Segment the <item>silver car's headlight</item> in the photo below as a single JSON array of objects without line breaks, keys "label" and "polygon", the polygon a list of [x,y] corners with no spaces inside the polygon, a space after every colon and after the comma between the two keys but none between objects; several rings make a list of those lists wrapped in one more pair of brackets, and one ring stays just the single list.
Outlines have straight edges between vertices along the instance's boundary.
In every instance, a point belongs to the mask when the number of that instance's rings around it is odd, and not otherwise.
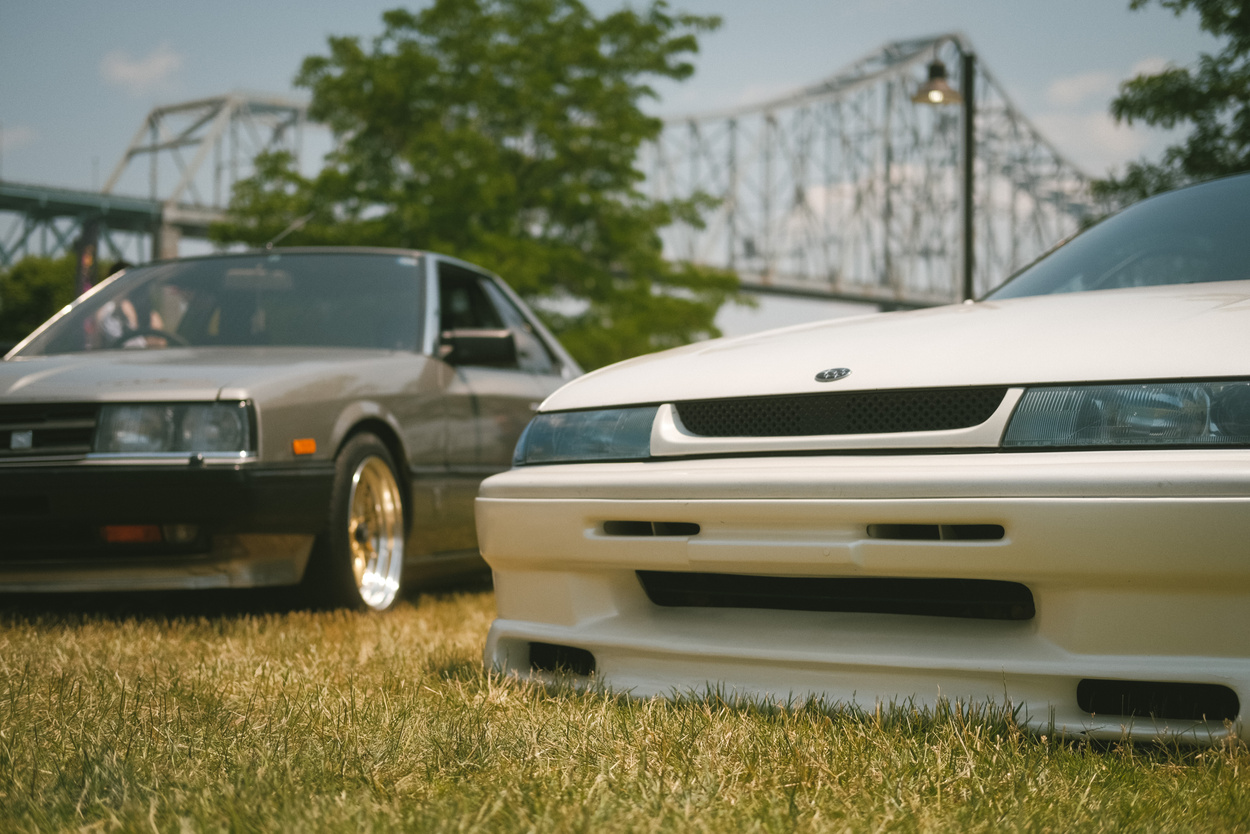
[{"label": "silver car's headlight", "polygon": [[1031,388],[1025,392],[1010,421],[1003,440],[1003,447],[1022,448],[1242,445],[1250,444],[1250,381],[1215,381],[1209,382],[1112,384]]},{"label": "silver car's headlight", "polygon": [[529,424],[518,442],[513,461],[514,465],[585,461],[616,461],[646,459],[650,456],[650,432],[659,407],[647,406],[591,411],[555,412],[539,414]]},{"label": "silver car's headlight", "polygon": [[111,404],[102,406],[93,447],[95,452],[110,454],[216,453],[236,453],[248,451],[251,447],[250,413],[246,403],[156,404]]}]

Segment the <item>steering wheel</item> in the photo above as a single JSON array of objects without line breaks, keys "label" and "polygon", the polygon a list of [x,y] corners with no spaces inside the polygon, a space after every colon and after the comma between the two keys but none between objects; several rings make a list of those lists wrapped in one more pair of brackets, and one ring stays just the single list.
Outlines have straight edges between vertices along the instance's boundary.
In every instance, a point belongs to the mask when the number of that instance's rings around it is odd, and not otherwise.
[{"label": "steering wheel", "polygon": [[136,338],[152,336],[164,339],[169,343],[179,346],[190,346],[189,340],[175,333],[152,327],[145,327],[126,331],[118,337],[110,344],[109,348],[125,347],[127,342]]}]

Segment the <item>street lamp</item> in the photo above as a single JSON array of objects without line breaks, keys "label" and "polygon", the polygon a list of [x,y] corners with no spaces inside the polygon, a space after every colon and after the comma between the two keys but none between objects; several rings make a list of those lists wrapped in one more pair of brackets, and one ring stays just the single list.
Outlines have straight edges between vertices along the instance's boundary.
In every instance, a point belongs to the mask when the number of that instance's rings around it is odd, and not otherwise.
[{"label": "street lamp", "polygon": [[951,38],[961,56],[961,89],[957,91],[949,85],[945,64],[936,58],[928,65],[928,79],[911,98],[913,102],[927,105],[962,104],[962,139],[961,146],[962,186],[962,244],[963,299],[968,300],[974,298],[974,168],[975,146],[975,54],[964,49],[958,40]]}]

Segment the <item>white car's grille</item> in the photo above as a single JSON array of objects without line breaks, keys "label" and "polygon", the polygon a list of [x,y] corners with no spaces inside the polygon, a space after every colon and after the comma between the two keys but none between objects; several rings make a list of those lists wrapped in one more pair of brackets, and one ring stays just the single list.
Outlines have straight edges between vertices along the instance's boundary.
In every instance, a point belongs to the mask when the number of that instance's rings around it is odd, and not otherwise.
[{"label": "white car's grille", "polygon": [[66,455],[85,454],[90,452],[98,414],[98,405],[90,403],[59,403],[55,404],[16,404],[0,406],[0,460],[27,456]]},{"label": "white car's grille", "polygon": [[683,425],[693,435],[708,437],[792,437],[946,431],[981,425],[992,416],[1007,393],[1007,387],[909,390],[807,394],[678,402],[676,409]]}]

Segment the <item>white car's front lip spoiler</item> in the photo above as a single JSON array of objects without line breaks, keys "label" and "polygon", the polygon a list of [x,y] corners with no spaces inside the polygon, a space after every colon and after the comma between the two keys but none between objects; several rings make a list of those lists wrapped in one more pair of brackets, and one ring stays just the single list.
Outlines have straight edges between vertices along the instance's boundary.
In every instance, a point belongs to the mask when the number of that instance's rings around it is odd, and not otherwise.
[{"label": "white car's front lip spoiler", "polygon": [[[1212,681],[1246,692],[1250,670],[1244,662],[1213,676],[1210,658],[1072,656],[1032,639],[1028,625],[1013,625],[1018,634],[993,634],[992,626],[926,618],[904,634],[889,615],[824,615],[790,612],[691,610],[658,612],[645,619],[615,615],[574,628],[500,618],[492,626],[484,652],[487,665],[503,673],[548,678],[529,669],[530,642],[566,645],[590,651],[597,665],[594,680],[635,697],[709,697],[795,707],[814,697],[828,707],[930,709],[959,702],[967,709],[1004,709],[1015,712],[1020,723],[1040,733],[1106,739],[1173,737],[1200,743],[1245,733],[1241,718],[1233,722],[1095,715],[1081,711],[1075,699],[1081,679]],[[929,639],[920,644],[913,639],[918,630]],[[912,651],[899,651],[900,642],[910,644]]]},{"label": "white car's front lip spoiler", "polygon": [[[1135,452],[774,457],[520,468],[485,481],[477,505],[480,546],[495,572],[499,615],[486,648],[486,663],[526,675],[528,642],[548,642],[592,651],[601,680],[616,690],[669,695],[720,687],[735,695],[773,700],[814,694],[864,707],[915,697],[917,705],[933,705],[942,697],[1026,704],[1029,724],[1045,731],[1054,709],[1056,727],[1106,737],[1179,733],[1207,739],[1225,733],[1223,724],[1091,716],[1076,708],[1076,685],[1087,678],[1220,684],[1250,699],[1250,561],[1250,450],[1156,450]],[[642,570],[781,576],[908,577],[1001,580],[1025,585],[1034,596],[1037,616],[1024,622],[974,621],[930,616],[658,606],[647,598],[635,572]],[[989,540],[893,540],[870,534],[870,525],[999,525],[1003,536]],[[695,535],[620,535],[606,521],[680,522]]]}]

